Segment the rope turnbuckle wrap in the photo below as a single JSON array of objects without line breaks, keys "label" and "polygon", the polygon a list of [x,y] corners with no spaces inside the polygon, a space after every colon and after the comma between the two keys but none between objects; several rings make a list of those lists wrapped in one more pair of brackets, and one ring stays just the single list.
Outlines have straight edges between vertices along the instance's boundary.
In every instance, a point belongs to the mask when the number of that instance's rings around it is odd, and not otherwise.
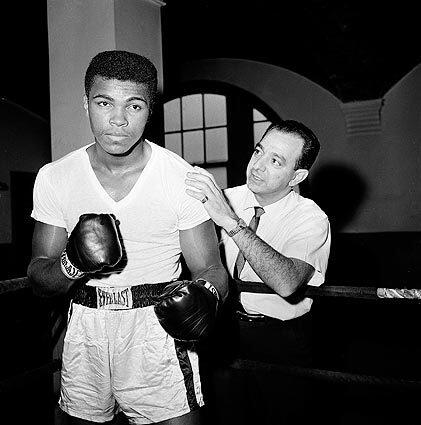
[{"label": "rope turnbuckle wrap", "polygon": [[409,289],[403,288],[399,289],[387,288],[377,288],[377,296],[380,298],[388,298],[411,299],[421,299],[421,289]]}]

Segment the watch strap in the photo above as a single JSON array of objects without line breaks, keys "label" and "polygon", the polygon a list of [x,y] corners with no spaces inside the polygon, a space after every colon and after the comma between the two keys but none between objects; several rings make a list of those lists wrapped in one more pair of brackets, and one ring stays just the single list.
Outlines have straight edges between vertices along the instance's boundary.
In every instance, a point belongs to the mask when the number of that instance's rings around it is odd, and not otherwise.
[{"label": "watch strap", "polygon": [[237,224],[235,228],[227,232],[227,233],[229,237],[233,237],[236,234],[243,229],[247,227],[247,224],[240,218],[237,222]]}]

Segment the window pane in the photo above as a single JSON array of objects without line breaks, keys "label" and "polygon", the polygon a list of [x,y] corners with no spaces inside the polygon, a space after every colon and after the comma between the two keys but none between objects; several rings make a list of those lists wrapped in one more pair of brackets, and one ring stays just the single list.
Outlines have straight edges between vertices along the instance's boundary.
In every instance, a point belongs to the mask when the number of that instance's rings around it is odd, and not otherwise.
[{"label": "window pane", "polygon": [[254,109],[253,110],[253,120],[256,121],[267,121],[267,117],[266,117],[261,113],[258,110]]},{"label": "window pane", "polygon": [[204,161],[203,131],[202,130],[198,131],[185,132],[183,135],[184,153],[184,158],[187,162],[192,163],[203,163]]},{"label": "window pane", "polygon": [[196,128],[203,127],[202,97],[202,94],[191,95],[182,97],[182,103],[183,125],[183,129],[191,129]]},{"label": "window pane", "polygon": [[227,188],[227,172],[226,167],[216,167],[212,168],[213,167],[205,169],[214,175],[215,180],[221,189],[223,189]]},{"label": "window pane", "polygon": [[182,155],[181,144],[181,133],[174,133],[170,134],[166,134],[165,137],[165,147],[181,156]]},{"label": "window pane", "polygon": [[178,131],[181,129],[180,114],[180,99],[178,98],[164,104],[164,116],[165,130],[166,132],[171,131]]},{"label": "window pane", "polygon": [[255,145],[259,142],[265,131],[269,126],[271,123],[267,121],[266,122],[260,123],[254,123],[254,143]]},{"label": "window pane", "polygon": [[205,122],[206,126],[213,126],[226,125],[226,105],[225,96],[220,95],[208,94],[204,94],[205,114]]},{"label": "window pane", "polygon": [[206,162],[222,162],[228,160],[227,128],[218,128],[214,129],[206,130]]}]

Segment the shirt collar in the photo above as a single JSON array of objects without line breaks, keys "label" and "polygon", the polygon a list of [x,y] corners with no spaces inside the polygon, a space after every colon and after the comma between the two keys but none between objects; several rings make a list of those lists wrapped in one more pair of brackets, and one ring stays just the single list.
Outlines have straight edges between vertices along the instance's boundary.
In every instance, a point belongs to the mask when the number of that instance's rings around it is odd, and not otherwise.
[{"label": "shirt collar", "polygon": [[[298,198],[299,194],[292,189],[288,194],[279,200],[274,203],[268,205],[264,207],[266,213],[272,210],[287,209],[293,204],[295,204]],[[246,192],[244,197],[243,206],[244,211],[248,210],[260,205],[256,199],[254,193],[246,186]]]}]

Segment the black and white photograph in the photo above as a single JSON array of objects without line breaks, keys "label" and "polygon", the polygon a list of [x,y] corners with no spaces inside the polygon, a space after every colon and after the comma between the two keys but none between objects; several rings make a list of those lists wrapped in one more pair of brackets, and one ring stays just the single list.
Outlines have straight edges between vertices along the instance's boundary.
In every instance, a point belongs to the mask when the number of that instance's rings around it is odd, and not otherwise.
[{"label": "black and white photograph", "polygon": [[421,390],[421,339],[418,326],[421,309],[421,16],[417,2],[368,0],[37,0],[2,4],[0,103],[0,298],[0,425],[139,425],[146,424],[179,425],[420,425],[418,407]]}]

